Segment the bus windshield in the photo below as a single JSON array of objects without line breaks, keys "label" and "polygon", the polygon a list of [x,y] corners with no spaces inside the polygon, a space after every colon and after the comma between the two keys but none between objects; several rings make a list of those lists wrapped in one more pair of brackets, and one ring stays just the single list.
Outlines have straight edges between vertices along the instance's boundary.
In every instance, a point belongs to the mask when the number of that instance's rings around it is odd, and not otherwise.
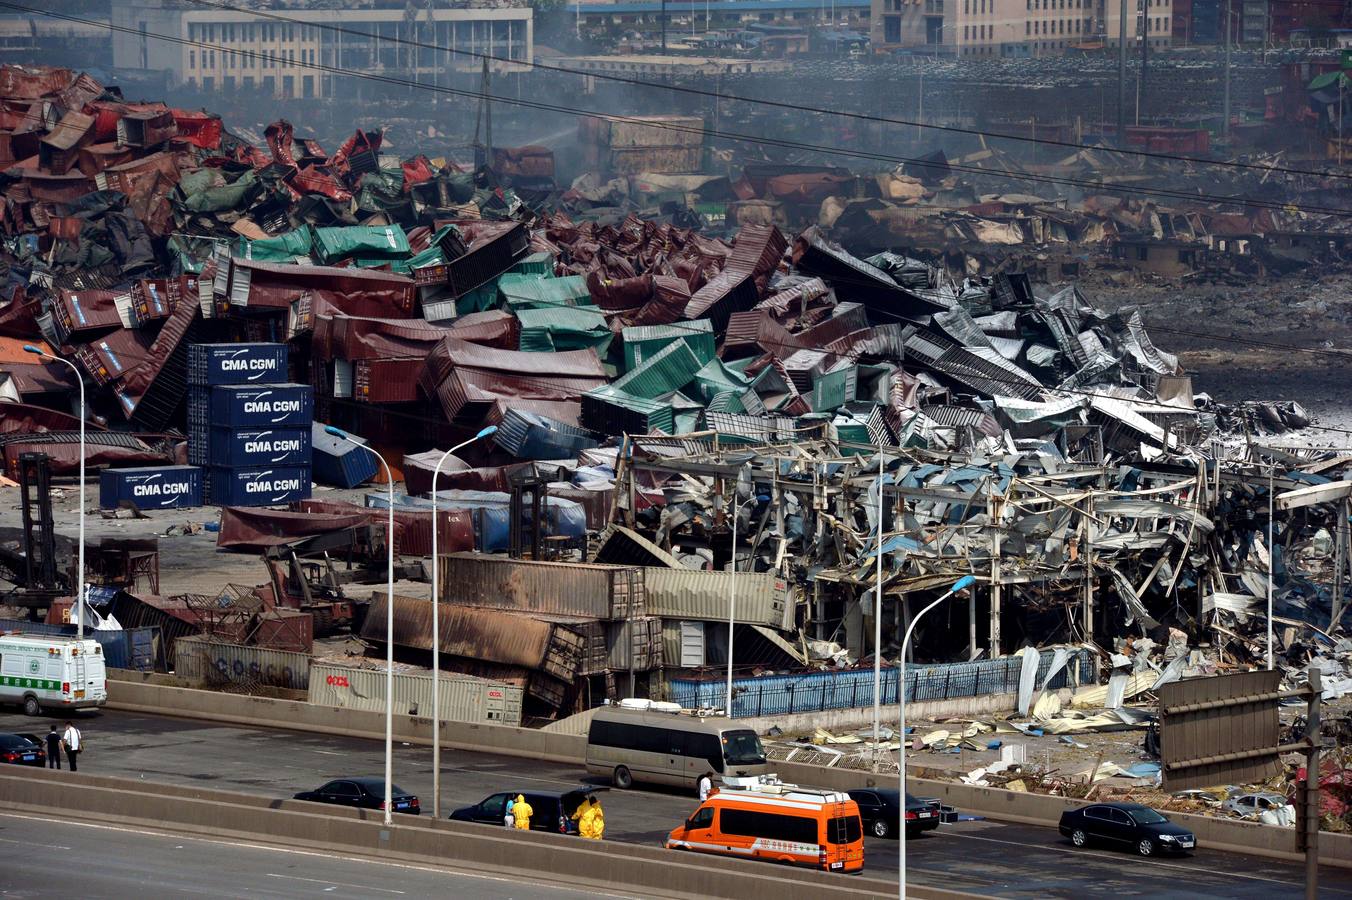
[{"label": "bus windshield", "polygon": [[762,745],[756,733],[750,730],[724,731],[722,739],[725,761],[731,765],[760,765],[766,763],[766,756]]}]

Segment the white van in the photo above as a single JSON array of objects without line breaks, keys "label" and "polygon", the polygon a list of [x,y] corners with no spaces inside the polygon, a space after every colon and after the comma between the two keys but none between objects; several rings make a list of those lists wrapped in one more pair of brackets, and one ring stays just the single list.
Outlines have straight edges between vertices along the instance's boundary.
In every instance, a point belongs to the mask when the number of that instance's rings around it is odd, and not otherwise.
[{"label": "white van", "polygon": [[103,706],[107,700],[104,658],[98,641],[57,636],[0,634],[0,703],[21,705],[28,716],[38,716],[45,710],[66,710]]}]

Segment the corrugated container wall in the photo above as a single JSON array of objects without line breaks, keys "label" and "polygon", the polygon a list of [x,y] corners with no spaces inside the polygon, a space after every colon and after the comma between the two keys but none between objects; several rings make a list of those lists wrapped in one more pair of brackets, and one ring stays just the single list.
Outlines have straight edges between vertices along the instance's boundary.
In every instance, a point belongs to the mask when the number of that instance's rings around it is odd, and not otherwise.
[{"label": "corrugated container wall", "polygon": [[[539,670],[565,681],[575,678],[584,641],[577,633],[563,626],[495,610],[441,604],[439,623],[441,631],[439,645],[442,653],[488,662]],[[432,650],[430,604],[424,599],[395,595],[394,642],[402,646],[426,650]],[[386,641],[387,601],[385,592],[375,592],[361,633],[362,639],[378,642]]]},{"label": "corrugated container wall", "polygon": [[786,582],[771,573],[731,572],[678,569],[662,567],[645,567],[645,589],[648,614],[673,619],[726,621],[728,616],[729,580],[735,577],[737,619],[740,623],[762,625],[783,630],[791,630],[794,624],[794,612]]},{"label": "corrugated container wall", "polygon": [[[450,721],[520,726],[523,687],[463,675],[442,677],[440,688],[440,719]],[[384,712],[386,699],[386,675],[382,670],[315,663],[311,667],[308,702],[323,706]],[[396,714],[430,717],[432,706],[432,675],[395,673],[393,710]]]},{"label": "corrugated container wall", "polygon": [[605,565],[530,561],[474,554],[450,554],[442,557],[440,579],[442,602],[459,605],[528,611],[615,620],[645,615],[645,577],[642,568]]},{"label": "corrugated container wall", "polygon": [[641,617],[628,621],[611,623],[606,626],[609,668],[618,671],[626,671],[632,667],[636,671],[648,671],[662,667],[664,658],[662,620],[657,617]]},{"label": "corrugated container wall", "polygon": [[309,684],[310,658],[307,654],[213,641],[198,637],[181,637],[175,643],[175,673],[187,680],[207,685],[227,684],[272,686],[306,691]]}]

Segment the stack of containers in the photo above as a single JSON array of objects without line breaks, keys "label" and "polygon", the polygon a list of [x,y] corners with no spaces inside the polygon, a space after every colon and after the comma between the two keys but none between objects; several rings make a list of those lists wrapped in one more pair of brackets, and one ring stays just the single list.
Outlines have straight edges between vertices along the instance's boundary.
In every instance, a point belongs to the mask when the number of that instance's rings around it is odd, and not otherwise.
[{"label": "stack of containers", "polygon": [[288,503],[310,497],[311,482],[313,405],[312,387],[285,382],[288,366],[287,345],[278,343],[192,345],[189,351],[189,461],[207,467],[205,484],[209,502],[216,505],[258,506]]}]

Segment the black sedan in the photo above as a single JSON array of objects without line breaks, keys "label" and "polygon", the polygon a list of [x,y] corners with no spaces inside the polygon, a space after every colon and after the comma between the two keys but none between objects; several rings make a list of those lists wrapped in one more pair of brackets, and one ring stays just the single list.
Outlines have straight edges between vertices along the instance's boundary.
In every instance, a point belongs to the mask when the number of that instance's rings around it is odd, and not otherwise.
[{"label": "black sedan", "polygon": [[[294,795],[294,799],[365,809],[384,810],[385,783],[382,777],[352,777],[332,780],[315,790],[301,792]],[[420,802],[417,796],[407,793],[396,785],[391,785],[393,812],[420,815]]]},{"label": "black sedan", "polygon": [[[900,791],[895,789],[856,789],[848,792],[850,797],[858,804],[865,830],[879,838],[898,837]],[[920,800],[907,793],[906,814],[906,836],[910,838],[939,826],[941,819],[938,805],[932,801]]]},{"label": "black sedan", "polygon": [[41,743],[26,735],[9,733],[0,733],[0,763],[44,767],[46,763],[46,753]]},{"label": "black sedan", "polygon": [[1077,847],[1083,847],[1095,841],[1108,845],[1130,848],[1144,857],[1158,853],[1187,853],[1196,847],[1195,835],[1187,829],[1172,823],[1163,815],[1143,805],[1128,803],[1106,803],[1063,812],[1059,824],[1059,831]]},{"label": "black sedan", "polygon": [[473,822],[502,826],[509,808],[519,794],[532,808],[530,831],[548,831],[564,834],[579,834],[578,822],[573,819],[573,815],[587,798],[597,793],[597,788],[588,788],[561,792],[551,791],[525,790],[496,793],[473,805],[454,810],[449,816],[451,820]]}]

